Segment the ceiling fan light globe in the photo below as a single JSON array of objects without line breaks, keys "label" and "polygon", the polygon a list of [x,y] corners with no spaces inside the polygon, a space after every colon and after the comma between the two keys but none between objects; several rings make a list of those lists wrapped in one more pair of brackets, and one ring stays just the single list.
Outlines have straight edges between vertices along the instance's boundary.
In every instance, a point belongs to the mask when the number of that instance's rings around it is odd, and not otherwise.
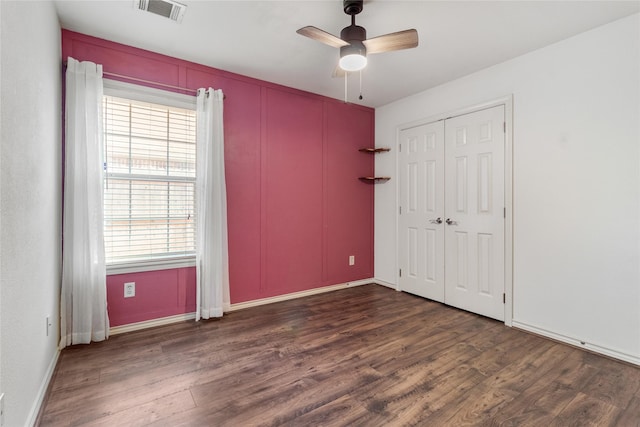
[{"label": "ceiling fan light globe", "polygon": [[339,65],[341,69],[348,72],[352,72],[361,70],[367,66],[367,60],[366,56],[359,54],[348,54],[340,58]]}]

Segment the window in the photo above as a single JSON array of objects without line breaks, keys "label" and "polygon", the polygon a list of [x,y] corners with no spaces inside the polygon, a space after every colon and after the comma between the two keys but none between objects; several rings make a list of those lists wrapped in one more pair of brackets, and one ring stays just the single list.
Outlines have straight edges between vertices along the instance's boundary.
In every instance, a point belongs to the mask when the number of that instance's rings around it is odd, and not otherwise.
[{"label": "window", "polygon": [[196,114],[194,109],[149,102],[113,95],[105,89],[104,106],[105,181],[104,187],[105,249],[107,266],[140,265],[170,267],[177,261],[195,257],[195,216],[196,140]]}]

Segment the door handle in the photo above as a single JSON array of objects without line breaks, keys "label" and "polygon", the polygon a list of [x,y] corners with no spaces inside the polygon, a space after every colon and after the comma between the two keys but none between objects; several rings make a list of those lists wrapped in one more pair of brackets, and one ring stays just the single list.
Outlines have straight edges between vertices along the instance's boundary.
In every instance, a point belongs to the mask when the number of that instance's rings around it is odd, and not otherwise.
[{"label": "door handle", "polygon": [[439,216],[436,220],[432,219],[431,218],[430,223],[435,224],[442,224],[443,221],[442,220]]},{"label": "door handle", "polygon": [[452,220],[449,218],[448,217],[445,221],[447,225],[456,225],[458,224],[457,221]]}]

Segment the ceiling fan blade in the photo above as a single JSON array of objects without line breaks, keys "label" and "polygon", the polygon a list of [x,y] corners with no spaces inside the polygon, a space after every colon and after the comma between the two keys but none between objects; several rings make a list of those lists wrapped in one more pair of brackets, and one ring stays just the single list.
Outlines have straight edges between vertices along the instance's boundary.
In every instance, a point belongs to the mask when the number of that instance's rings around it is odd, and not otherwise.
[{"label": "ceiling fan blade", "polygon": [[371,39],[365,40],[363,42],[367,50],[367,54],[379,53],[405,49],[417,47],[418,45],[418,34],[415,29],[411,29],[379,36]]},{"label": "ceiling fan blade", "polygon": [[295,31],[299,34],[320,42],[330,46],[338,48],[340,47],[349,45],[349,43],[341,39],[340,38],[313,26],[306,26]]}]

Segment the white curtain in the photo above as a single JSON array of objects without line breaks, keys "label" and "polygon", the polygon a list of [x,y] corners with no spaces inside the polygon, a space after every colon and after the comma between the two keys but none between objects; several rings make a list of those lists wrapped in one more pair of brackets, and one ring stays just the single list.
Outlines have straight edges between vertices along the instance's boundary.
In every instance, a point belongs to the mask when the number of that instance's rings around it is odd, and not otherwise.
[{"label": "white curtain", "polygon": [[224,160],[223,95],[222,90],[207,89],[199,89],[197,95],[197,137],[196,218],[196,275],[197,279],[196,302],[196,320],[222,316],[224,311],[228,311],[230,304],[229,287],[226,191]]},{"label": "white curtain", "polygon": [[63,218],[63,257],[61,303],[61,335],[60,348],[70,345],[108,339],[109,329],[106,296],[106,273],[104,247],[103,220],[103,168],[102,99],[103,95],[102,66],[89,62],[80,62],[68,57],[66,76],[64,209]]}]

